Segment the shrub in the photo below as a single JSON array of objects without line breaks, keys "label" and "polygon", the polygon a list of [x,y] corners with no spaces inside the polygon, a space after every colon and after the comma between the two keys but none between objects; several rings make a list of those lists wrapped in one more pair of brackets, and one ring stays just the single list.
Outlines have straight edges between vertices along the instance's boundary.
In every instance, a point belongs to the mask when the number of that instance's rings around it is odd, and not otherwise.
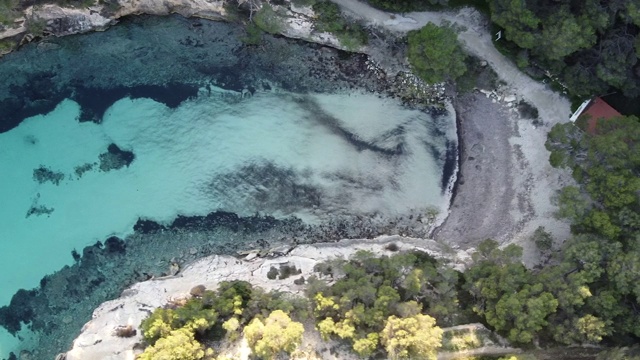
[{"label": "shrub", "polygon": [[340,42],[343,46],[349,50],[355,50],[368,42],[368,38],[366,32],[362,26],[358,23],[348,21],[343,17],[337,4],[329,1],[321,1],[313,4],[313,9],[316,16],[316,21],[315,26],[316,30],[333,34]]},{"label": "shrub", "polygon": [[436,359],[437,349],[441,347],[443,330],[435,325],[435,319],[427,315],[417,315],[409,318],[399,318],[392,316],[387,319],[385,326],[380,335],[382,343],[391,359],[413,359],[417,358],[434,360]]},{"label": "shrub", "polygon": [[245,28],[246,35],[240,39],[244,43],[248,45],[256,45],[261,44],[262,38],[263,30],[254,23],[249,23]]},{"label": "shrub", "polygon": [[300,274],[302,271],[298,269],[297,269],[295,265],[291,266],[287,265],[282,265],[280,268],[280,274],[279,279],[282,280],[287,278],[292,275]]},{"label": "shrub", "polygon": [[289,316],[279,309],[271,313],[264,323],[258,318],[254,318],[249,325],[245,326],[245,337],[254,354],[259,357],[265,359],[272,359],[281,352],[292,353],[301,344],[304,328],[302,324],[291,320]]},{"label": "shrub", "polygon": [[190,295],[193,297],[202,297],[206,289],[207,288],[203,285],[197,285],[190,290]]},{"label": "shrub", "polygon": [[267,274],[267,278],[271,280],[277,279],[276,278],[279,274],[279,273],[278,269],[272,266],[271,266],[269,271]]},{"label": "shrub", "polygon": [[168,336],[172,330],[176,329],[175,322],[175,314],[174,310],[168,309],[160,309],[155,310],[150,316],[142,321],[141,326],[144,338],[147,343],[153,345],[161,338]]},{"label": "shrub", "polygon": [[132,327],[134,326],[128,325],[124,326],[119,326],[114,329],[114,335],[118,337],[122,337],[126,338],[135,336],[137,334],[137,330]]},{"label": "shrub", "polygon": [[214,352],[210,349],[205,349],[199,342],[195,340],[193,332],[183,327],[182,329],[174,330],[165,338],[159,339],[156,344],[145,349],[144,353],[137,358],[140,360],[177,359],[184,360],[192,360],[211,359]]},{"label": "shrub", "polygon": [[408,35],[408,44],[409,42],[408,55],[409,61],[416,74],[428,83],[436,83],[451,79],[453,80],[463,75],[466,71],[465,59],[466,55],[462,51],[457,41],[457,35],[452,29],[445,27],[438,27],[431,22],[419,30],[411,31]]},{"label": "shrub", "polygon": [[253,21],[257,27],[268,33],[273,34],[279,34],[282,30],[282,21],[279,16],[269,4],[264,4],[261,8],[253,17]]}]

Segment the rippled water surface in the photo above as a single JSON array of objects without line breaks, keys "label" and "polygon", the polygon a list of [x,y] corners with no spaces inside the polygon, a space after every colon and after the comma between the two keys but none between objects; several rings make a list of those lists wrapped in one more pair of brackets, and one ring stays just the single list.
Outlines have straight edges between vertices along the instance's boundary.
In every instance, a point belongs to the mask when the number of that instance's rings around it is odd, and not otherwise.
[{"label": "rippled water surface", "polygon": [[[106,32],[52,40],[24,48],[0,61],[0,78],[9,79],[0,86],[0,200],[0,306],[7,305],[18,288],[35,288],[43,276],[73,262],[72,252],[111,236],[125,237],[139,218],[169,224],[178,215],[205,215],[218,209],[247,217],[256,213],[283,218],[295,216],[310,224],[330,223],[338,218],[377,216],[383,219],[423,213],[431,208],[446,210],[452,150],[456,148],[454,116],[448,112],[409,110],[398,101],[383,96],[386,84],[366,71],[366,58],[271,37],[263,47],[245,47],[239,40],[243,30],[226,24],[170,18],[137,18]],[[4,330],[0,342],[0,356],[5,356],[16,344]]]}]

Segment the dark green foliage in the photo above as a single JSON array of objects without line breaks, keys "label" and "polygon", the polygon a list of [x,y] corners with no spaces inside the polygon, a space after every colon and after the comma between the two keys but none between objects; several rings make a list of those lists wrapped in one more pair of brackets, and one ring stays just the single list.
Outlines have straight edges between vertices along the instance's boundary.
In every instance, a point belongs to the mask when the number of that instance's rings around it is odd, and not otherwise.
[{"label": "dark green foliage", "polygon": [[498,77],[493,68],[476,57],[468,56],[465,61],[467,72],[456,80],[457,90],[460,93],[467,93],[472,91],[476,88],[483,89],[496,89]]},{"label": "dark green foliage", "polygon": [[546,252],[552,249],[553,243],[553,239],[549,233],[542,227],[538,227],[534,232],[532,239],[536,246],[540,251]]},{"label": "dark green foliage", "polygon": [[[336,321],[349,318],[355,323],[357,333],[362,334],[381,331],[385,319],[391,315],[401,316],[408,311],[406,303],[414,300],[429,314],[439,319],[442,324],[452,323],[453,315],[457,312],[455,284],[457,283],[457,273],[443,266],[427,254],[419,252],[400,253],[390,257],[374,257],[371,252],[360,251],[348,261],[334,262],[331,266],[334,271],[343,275],[331,286],[313,286],[316,281],[313,277],[308,279],[309,287],[306,292],[313,301],[318,293],[327,298],[331,298],[340,310],[329,308],[316,312],[316,316],[320,319],[330,316]],[[327,268],[321,265],[315,269],[323,271]]]},{"label": "dark green foliage", "polygon": [[415,73],[428,83],[435,83],[447,80],[454,80],[463,75],[466,71],[465,59],[466,55],[462,51],[457,41],[457,35],[452,29],[445,27],[438,27],[431,22],[419,30],[409,32],[408,37],[409,48],[408,49],[408,58]]},{"label": "dark green foliage", "polygon": [[637,35],[640,31],[638,24],[638,4],[634,1],[616,1],[604,2],[596,0],[586,0],[578,4],[567,0],[535,0],[529,1],[489,0],[492,21],[504,30],[504,39],[500,42],[509,42],[516,47],[512,53],[519,66],[525,67],[534,64],[559,76],[574,96],[589,96],[606,92],[611,87],[621,90],[629,97],[640,95],[640,75],[637,71],[638,56]]},{"label": "dark green foliage", "polygon": [[575,231],[599,234],[611,240],[635,238],[640,230],[640,199],[638,195],[640,188],[640,123],[636,117],[623,117],[599,122],[596,135],[592,135],[584,132],[571,124],[557,124],[550,133],[546,145],[551,152],[550,162],[554,166],[560,166],[572,169],[574,177],[581,185],[580,187],[569,187],[563,190],[559,197],[560,215],[572,219]]},{"label": "dark green foliage", "polygon": [[[466,274],[468,288],[477,300],[477,311],[485,316],[488,323],[508,333],[510,337],[519,330],[517,322],[510,323],[516,315],[504,322],[501,314],[523,313],[518,304],[526,304],[526,311],[537,314],[548,314],[543,318],[536,315],[533,320],[527,317],[526,325],[544,326],[545,332],[536,331],[532,334],[546,340],[568,344],[583,343],[597,343],[605,339],[623,344],[640,335],[640,287],[637,275],[640,271],[640,124],[636,117],[623,117],[599,122],[594,134],[587,133],[572,124],[555,125],[549,134],[546,146],[551,152],[551,165],[570,168],[578,185],[564,188],[556,198],[559,207],[558,216],[571,220],[574,236],[565,242],[556,265],[546,267],[538,272],[527,271],[500,252],[495,243],[482,244],[476,257],[477,262]],[[542,251],[547,251],[552,245],[551,237],[539,228],[534,234],[533,240]],[[557,309],[537,307],[531,301],[544,296],[547,304],[556,300]],[[527,339],[526,333],[524,338],[517,334],[519,341]]]},{"label": "dark green foliage", "polygon": [[556,311],[558,302],[553,295],[545,290],[543,284],[539,283],[525,267],[520,262],[521,249],[514,245],[510,245],[503,249],[499,249],[497,242],[490,240],[484,240],[478,247],[478,252],[474,254],[474,265],[465,272],[466,283],[465,287],[472,295],[475,302],[473,309],[476,313],[484,317],[488,324],[507,335],[510,340],[519,343],[531,343],[537,335],[547,324],[547,317]]},{"label": "dark green foliage", "polygon": [[[253,17],[253,23],[260,29],[268,33],[272,34],[276,34],[282,31],[282,21],[278,15],[271,6],[266,2],[260,9]],[[253,33],[252,36],[256,36]]]},{"label": "dark green foliage", "polygon": [[288,265],[281,265],[280,268],[279,272],[280,274],[279,279],[281,280],[286,279],[292,275],[296,275],[301,273],[301,270],[297,269],[295,265],[290,266]]},{"label": "dark green foliage", "polygon": [[368,40],[367,34],[363,27],[358,23],[344,18],[337,4],[327,0],[314,3],[312,8],[317,16],[315,26],[316,30],[324,32],[328,32],[334,34],[340,41],[343,46],[350,50],[356,50],[360,47],[367,44]]},{"label": "dark green foliage", "polygon": [[[282,292],[267,292],[244,281],[221,282],[217,291],[204,290],[199,297],[192,298],[182,303],[176,303],[165,309],[161,308],[157,309],[140,324],[144,338],[148,345],[154,345],[159,339],[168,337],[176,330],[185,330],[195,335],[195,340],[200,341],[222,339],[229,327],[223,327],[223,323],[230,319],[238,325],[242,327],[255,317],[266,318],[272,311],[281,310],[297,319],[307,319],[309,311],[309,304],[306,299]],[[242,331],[237,328],[233,331]]]},{"label": "dark green foliage", "polygon": [[539,115],[538,110],[538,109],[523,100],[518,103],[517,108],[520,114],[523,118],[531,119],[534,120],[534,124],[536,124],[535,120],[537,120]]},{"label": "dark green foliage", "polygon": [[267,274],[267,278],[271,280],[272,280],[276,279],[279,273],[278,269],[276,267],[272,266],[271,265],[270,269]]}]

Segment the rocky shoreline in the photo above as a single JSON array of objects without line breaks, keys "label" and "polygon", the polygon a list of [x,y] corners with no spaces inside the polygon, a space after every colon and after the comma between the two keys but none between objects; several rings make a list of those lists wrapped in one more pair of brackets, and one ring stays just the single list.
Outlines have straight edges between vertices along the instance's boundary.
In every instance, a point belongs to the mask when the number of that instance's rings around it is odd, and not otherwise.
[{"label": "rocky shoreline", "polygon": [[[233,225],[230,230],[226,225],[211,229],[163,229],[151,223],[139,222],[136,234],[126,241],[124,253],[119,239],[112,239],[109,245],[104,244],[88,247],[76,264],[49,278],[45,277],[43,289],[57,293],[46,295],[31,291],[23,291],[11,313],[27,316],[51,307],[55,310],[61,310],[59,314],[33,321],[33,326],[45,334],[38,350],[31,355],[35,358],[51,358],[70,344],[82,325],[86,321],[96,305],[108,299],[116,297],[126,284],[168,274],[176,270],[176,265],[185,264],[207,255],[232,253],[241,247],[245,249],[260,248],[267,254],[274,245],[324,241],[334,241],[344,238],[370,238],[383,234],[401,234],[425,239],[431,230],[425,228],[420,215],[415,217],[392,220],[385,223],[376,223],[371,219],[351,219],[343,222],[339,221],[316,228],[307,227],[295,220],[273,223],[269,220],[253,219],[260,224],[272,224],[258,227],[260,231],[244,233],[245,226],[253,229],[253,225]],[[470,221],[466,217],[472,211],[478,212],[477,205],[485,202],[469,197],[485,186],[494,186],[491,177],[484,176],[477,186],[468,185],[466,191],[458,184],[454,184],[457,193],[451,213],[457,213],[457,218],[448,220],[436,236],[439,241],[456,246],[458,242],[464,247],[472,247],[478,239],[468,239],[470,230],[479,240],[483,229],[501,229],[497,224],[483,220],[484,214],[476,214]],[[531,187],[517,195],[505,192],[502,197],[490,197],[491,204],[502,203],[506,208],[497,215],[498,221],[510,222],[508,229],[499,234],[487,234],[506,242],[513,240],[514,233],[519,236],[515,240],[526,247],[526,235],[539,220],[550,215],[549,207],[541,205],[534,209],[535,217],[519,228],[510,223],[519,216],[511,211],[519,206],[528,211],[536,204],[527,207],[527,201],[531,202]],[[377,61],[358,60],[360,65],[352,70],[359,69],[367,74],[379,74],[369,78],[376,84],[383,79],[382,83],[394,83],[397,89],[418,84],[410,75],[397,72],[403,67],[402,61],[388,59],[392,49],[380,44],[372,44],[367,51]],[[518,126],[525,125],[527,120],[512,120],[514,115],[507,112],[496,118],[496,126],[503,126],[505,138],[501,144],[507,143],[505,149],[499,150],[511,157],[513,138],[519,135]],[[468,168],[476,163],[490,160],[482,155],[469,159],[474,143],[458,132],[461,162],[460,173],[467,178],[475,177],[474,172]],[[480,124],[484,118],[494,117],[494,111],[501,111],[504,98],[486,103],[483,94],[477,93],[468,97],[460,106],[472,108],[472,102],[482,103],[484,113],[474,117]],[[150,248],[164,243],[162,239],[170,238],[180,245],[176,256],[176,248],[168,245],[144,264],[138,264],[137,246]],[[94,287],[72,295],[74,299],[83,299],[79,311],[68,308],[69,294],[62,289],[77,281]],[[504,172],[513,187],[518,188],[527,177],[534,178],[528,174],[515,180],[508,162],[494,172]],[[190,3],[158,10],[167,13],[186,11]],[[480,229],[461,229],[458,225],[466,223],[473,224],[479,221],[486,223]],[[310,46],[318,54],[329,52],[333,55],[322,58],[340,57],[342,53]],[[558,174],[545,170],[535,174],[535,179],[547,179]],[[116,259],[119,264],[127,263],[131,270],[125,273],[119,266],[110,267],[107,263]],[[435,94],[441,99],[444,89],[439,87],[426,88],[426,93]],[[317,42],[336,47],[340,47],[329,37],[318,38]],[[221,19],[219,12],[186,15]],[[532,149],[532,153],[536,160],[544,159],[546,150]],[[563,235],[567,230],[566,224],[557,223],[558,229],[554,234]],[[527,136],[540,140],[536,132],[527,130]],[[533,165],[520,160],[521,169],[528,169]],[[211,244],[211,239],[226,239],[221,245]],[[544,124],[548,117],[545,110],[541,110],[541,118]],[[59,305],[49,303],[48,297],[58,299]],[[24,307],[25,312],[15,312],[25,304],[34,304]],[[269,43],[277,43],[283,39],[270,38]],[[242,83],[240,90],[249,89],[248,83]],[[396,91],[394,96],[403,97],[402,92]],[[344,81],[338,86],[348,86],[349,81]],[[394,89],[393,85],[377,89]],[[95,15],[88,10],[83,16]],[[484,137],[485,131],[481,128],[479,134]],[[455,211],[456,202],[462,208]],[[559,184],[553,183],[549,192]],[[489,168],[483,168],[484,172],[492,172]],[[505,128],[505,122],[514,121]],[[470,120],[461,117],[461,122]],[[78,20],[79,24],[89,20]],[[82,29],[82,25],[77,25],[76,29]],[[65,338],[59,338],[60,334],[65,334]],[[237,220],[229,220],[232,225]],[[108,276],[100,274],[104,270]],[[523,154],[524,159],[531,155]],[[98,30],[98,26],[89,30]],[[491,153],[482,151],[486,155]],[[546,182],[538,186],[545,186]]]},{"label": "rocky shoreline", "polygon": [[[368,250],[380,255],[388,255],[393,253],[390,249],[404,251],[417,250],[426,252],[437,257],[455,258],[454,263],[461,268],[468,259],[466,253],[448,253],[445,247],[435,241],[397,236],[383,236],[374,238],[347,240],[338,242],[286,247],[274,258],[268,256],[257,258],[251,254],[243,259],[231,256],[217,255],[201,258],[191,263],[176,275],[160,279],[154,279],[136,284],[124,291],[121,297],[104,303],[93,312],[92,320],[85,325],[81,334],[75,341],[72,349],[57,359],[78,360],[89,358],[104,359],[121,359],[126,356],[134,356],[136,344],[142,341],[140,333],[126,339],[112,335],[113,330],[119,325],[126,326],[128,322],[135,325],[147,316],[147,311],[163,306],[170,300],[186,296],[191,288],[197,285],[203,285],[209,289],[215,289],[220,281],[244,280],[268,290],[276,290],[300,294],[303,286],[293,283],[298,276],[277,280],[269,280],[267,274],[271,266],[294,266],[301,271],[301,275],[307,278],[314,273],[314,265],[322,261],[331,259],[337,256],[347,258],[359,250]],[[351,358],[347,351],[341,358]]]},{"label": "rocky shoreline", "polygon": [[[348,53],[305,42],[266,35],[260,48],[250,48],[238,40],[243,28],[233,25],[172,16],[164,18],[133,17],[109,32],[94,34],[101,37],[120,37],[117,29],[126,29],[129,36],[146,21],[145,26],[167,26],[172,23],[184,24],[182,32],[172,32],[172,45],[151,43],[148,50],[138,47],[129,57],[109,38],[99,42],[111,44],[111,48],[92,48],[85,37],[67,37],[51,39],[36,45],[28,45],[8,58],[34,53],[41,62],[29,64],[32,77],[12,78],[11,93],[3,94],[5,99],[33,99],[32,112],[41,112],[44,106],[55,106],[57,98],[69,96],[81,104],[83,111],[82,120],[99,122],[105,109],[125,93],[131,96],[150,97],[171,107],[189,99],[192,89],[206,89],[208,85],[228,88],[230,95],[241,97],[243,92],[284,90],[303,93],[307,91],[344,91],[357,88],[387,96],[398,97],[415,106],[420,103],[419,98],[401,92],[416,80],[409,75],[389,76],[365,55]],[[76,263],[42,279],[39,289],[19,291],[8,306],[0,311],[1,324],[12,332],[18,332],[22,321],[42,336],[31,354],[33,358],[51,358],[68,347],[97,305],[118,296],[127,285],[155,277],[170,275],[183,266],[199,258],[214,254],[233,254],[238,250],[257,249],[267,255],[273,247],[353,238],[368,239],[381,235],[401,234],[425,239],[432,229],[432,219],[417,212],[398,219],[381,219],[373,214],[367,217],[337,218],[332,222],[319,225],[307,225],[296,219],[279,220],[260,216],[245,218],[226,213],[215,213],[200,217],[179,217],[171,225],[162,225],[142,219],[134,227],[134,234],[123,240],[113,237],[72,254]],[[162,53],[176,51],[170,46],[180,46],[185,56],[193,52],[194,64],[168,65],[172,61],[163,59]],[[115,80],[105,66],[121,67],[125,64],[132,66],[125,78]],[[85,65],[76,48],[87,49],[92,57],[105,58]],[[184,65],[185,71],[178,71],[183,83],[172,83],[172,74],[165,69]],[[47,52],[69,49],[69,56],[46,57]],[[121,58],[118,63],[109,66],[110,49]],[[4,114],[16,103],[5,100],[0,102]],[[204,39],[217,44],[214,51],[200,45]],[[139,80],[151,73],[155,74],[151,86]],[[422,105],[423,110],[436,113],[444,110]],[[215,67],[206,67],[202,60],[205,55]],[[65,62],[71,62],[69,74],[65,74]],[[204,76],[205,82],[194,81]],[[18,124],[13,122],[5,131]],[[25,114],[17,112],[16,119]]]}]

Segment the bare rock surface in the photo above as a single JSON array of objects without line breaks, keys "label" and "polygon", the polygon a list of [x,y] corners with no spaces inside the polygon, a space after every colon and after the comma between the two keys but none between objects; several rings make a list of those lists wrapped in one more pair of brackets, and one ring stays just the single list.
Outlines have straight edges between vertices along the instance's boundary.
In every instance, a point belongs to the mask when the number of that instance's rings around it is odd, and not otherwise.
[{"label": "bare rock surface", "polygon": [[[317,263],[337,257],[348,258],[360,250],[368,250],[380,255],[393,253],[385,248],[393,242],[402,251],[415,249],[427,252],[433,256],[453,258],[458,267],[463,267],[468,258],[466,253],[446,253],[444,247],[432,240],[394,236],[383,236],[370,240],[345,240],[335,243],[322,243],[298,246],[285,256],[269,259],[249,256],[243,259],[229,256],[216,255],[200,259],[185,267],[179,274],[138,283],[123,291],[120,298],[103,303],[94,312],[91,320],[85,324],[80,335],[74,342],[72,349],[66,353],[66,360],[100,359],[109,360],[134,358],[135,353],[133,348],[136,343],[142,342],[142,335],[139,329],[133,337],[116,337],[113,331],[119,327],[130,325],[135,328],[156,308],[164,305],[172,299],[190,297],[190,293],[194,286],[202,285],[208,289],[215,289],[221,281],[245,280],[266,290],[278,290],[302,295],[303,285],[294,285],[294,280],[302,276],[306,278],[313,274],[313,268]],[[267,274],[272,266],[293,265],[302,273],[285,279],[268,280]]]},{"label": "bare rock surface", "polygon": [[548,163],[549,152],[544,147],[546,135],[552,124],[538,119],[530,119],[521,117],[510,94],[511,88],[497,91],[483,90],[459,97],[456,110],[459,121],[459,135],[462,146],[458,187],[447,219],[435,233],[434,238],[461,248],[472,248],[485,239],[491,238],[503,244],[516,243],[524,248],[524,263],[533,267],[538,261],[538,252],[529,240],[534,231],[541,225],[560,243],[570,235],[569,225],[565,222],[554,218],[556,207],[551,201],[556,191],[574,182],[567,171],[553,168]]},{"label": "bare rock surface", "polygon": [[509,139],[514,133],[514,124],[510,122],[509,116],[499,105],[492,103],[491,99],[480,94],[470,94],[458,99],[457,114],[460,123],[459,134],[463,142],[461,157],[461,167],[458,182],[457,193],[450,210],[450,215],[436,235],[438,239],[455,243],[462,247],[473,246],[484,239],[491,238],[504,242],[513,232],[515,224],[509,212],[515,195],[514,183],[512,173],[516,168]]}]

